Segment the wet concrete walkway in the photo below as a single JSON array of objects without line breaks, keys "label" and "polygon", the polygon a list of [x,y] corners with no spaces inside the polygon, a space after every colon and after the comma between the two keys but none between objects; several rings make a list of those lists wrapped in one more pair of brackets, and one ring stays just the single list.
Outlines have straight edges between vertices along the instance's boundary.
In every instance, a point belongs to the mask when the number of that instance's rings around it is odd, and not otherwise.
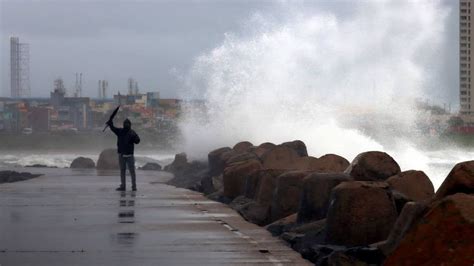
[{"label": "wet concrete walkway", "polygon": [[198,193],[165,185],[170,176],[162,172],[138,171],[138,192],[119,192],[113,191],[118,183],[117,173],[109,172],[99,173],[93,170],[53,169],[17,169],[46,174],[31,180],[0,185],[0,266],[19,265],[244,265],[262,264],[273,265],[310,265],[281,241],[273,237],[264,229],[246,222],[227,206],[208,200]]}]

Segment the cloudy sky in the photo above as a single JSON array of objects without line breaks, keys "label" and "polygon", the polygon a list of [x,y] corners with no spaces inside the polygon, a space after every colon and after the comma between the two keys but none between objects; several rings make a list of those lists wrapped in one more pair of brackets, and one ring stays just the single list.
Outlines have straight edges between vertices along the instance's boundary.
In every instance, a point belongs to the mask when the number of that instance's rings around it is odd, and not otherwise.
[{"label": "cloudy sky", "polygon": [[[142,91],[160,91],[163,97],[177,97],[177,91],[184,85],[181,77],[185,76],[197,56],[218,47],[227,34],[245,34],[251,17],[261,14],[279,19],[287,10],[295,7],[306,12],[318,12],[322,10],[333,12],[342,19],[350,17],[353,10],[353,1],[248,1],[242,0],[186,1],[182,0],[174,1],[109,1],[105,0],[85,1],[74,0],[48,1],[0,0],[0,62],[1,72],[0,95],[9,96],[9,37],[13,35],[30,44],[30,58],[31,84],[33,96],[48,96],[55,78],[62,77],[67,88],[72,90],[76,72],[82,72],[84,76],[84,93],[92,97],[97,96],[97,80],[108,79],[111,92],[126,92],[127,78],[132,77],[137,80]],[[442,97],[446,103],[457,104],[457,48],[457,1],[444,0],[443,5],[449,12],[446,27],[444,48],[440,54],[442,65],[438,69],[444,75],[433,94],[433,98]]]}]

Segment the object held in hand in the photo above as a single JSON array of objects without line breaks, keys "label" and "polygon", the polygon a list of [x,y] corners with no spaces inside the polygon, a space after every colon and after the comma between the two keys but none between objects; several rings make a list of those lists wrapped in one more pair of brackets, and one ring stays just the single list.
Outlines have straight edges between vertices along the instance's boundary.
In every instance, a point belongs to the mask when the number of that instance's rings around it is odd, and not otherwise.
[{"label": "object held in hand", "polygon": [[108,126],[109,128],[109,124],[111,124],[120,107],[120,104],[112,113],[109,119],[106,123],[106,125],[103,130],[103,133],[107,128]]}]

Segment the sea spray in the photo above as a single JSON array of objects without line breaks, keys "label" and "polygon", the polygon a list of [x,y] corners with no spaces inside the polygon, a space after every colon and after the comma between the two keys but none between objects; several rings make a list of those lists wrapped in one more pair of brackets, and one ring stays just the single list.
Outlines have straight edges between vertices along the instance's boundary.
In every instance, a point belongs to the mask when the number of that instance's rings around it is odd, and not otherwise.
[{"label": "sea spray", "polygon": [[[358,153],[369,150],[383,150],[393,155],[405,170],[412,168],[424,170],[430,175],[429,157],[415,145],[415,140],[421,136],[416,122],[420,114],[415,108],[415,99],[422,97],[436,78],[430,65],[440,64],[436,55],[441,47],[447,10],[437,1],[373,1],[351,3],[352,15],[343,19],[329,11],[312,14],[292,9],[292,15],[279,24],[261,14],[252,17],[242,35],[227,34],[222,44],[197,58],[186,80],[187,90],[184,96],[188,98],[203,96],[206,102],[206,111],[196,112],[188,108],[180,125],[183,136],[183,149],[192,154],[205,154],[213,148],[231,145],[242,140],[248,140],[256,144],[268,141],[276,143],[296,139],[304,140],[311,155],[318,156],[328,153],[336,153],[352,160]],[[437,187],[442,176],[435,176],[433,181]]]}]

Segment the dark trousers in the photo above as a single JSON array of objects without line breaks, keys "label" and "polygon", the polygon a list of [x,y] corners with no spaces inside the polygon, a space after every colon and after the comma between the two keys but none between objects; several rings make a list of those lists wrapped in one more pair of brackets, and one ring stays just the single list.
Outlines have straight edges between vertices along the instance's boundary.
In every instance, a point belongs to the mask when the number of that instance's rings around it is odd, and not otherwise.
[{"label": "dark trousers", "polygon": [[128,156],[124,156],[123,154],[119,154],[119,164],[120,168],[121,184],[122,187],[126,187],[126,169],[128,165],[128,167],[131,177],[132,183],[132,187],[136,187],[136,183],[135,164],[134,155]]}]

